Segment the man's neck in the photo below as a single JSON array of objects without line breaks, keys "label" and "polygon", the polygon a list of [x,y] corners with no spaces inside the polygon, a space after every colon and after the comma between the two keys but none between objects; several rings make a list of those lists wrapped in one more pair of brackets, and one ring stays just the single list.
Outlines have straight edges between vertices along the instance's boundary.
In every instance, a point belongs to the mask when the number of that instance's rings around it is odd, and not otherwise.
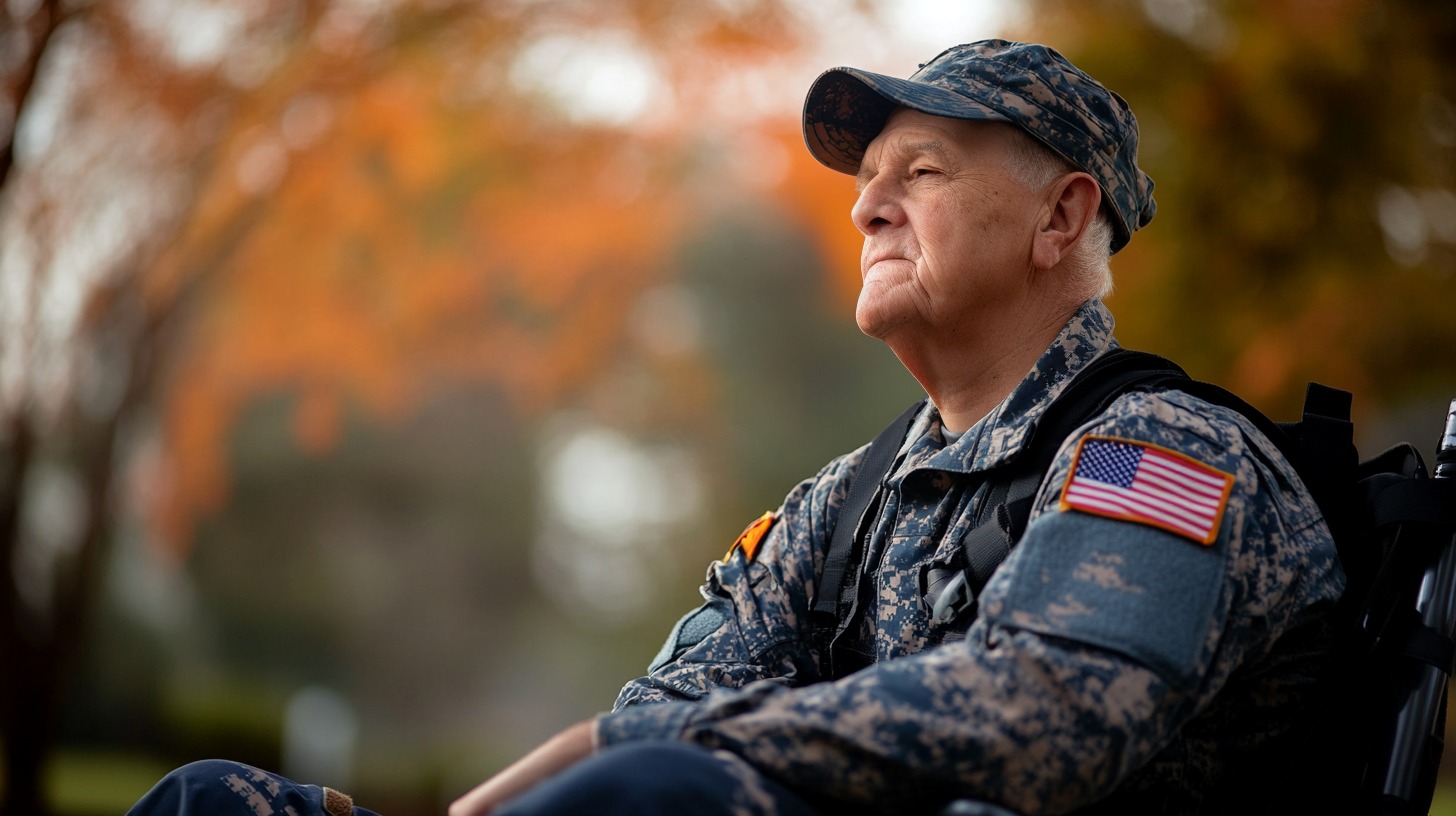
[{"label": "man's neck", "polygon": [[1043,320],[1016,325],[977,339],[981,342],[962,342],[938,348],[928,344],[907,348],[891,339],[889,344],[940,411],[944,426],[953,432],[964,432],[987,415],[1015,389],[1062,330],[1074,312],[1075,308],[1046,316]]}]

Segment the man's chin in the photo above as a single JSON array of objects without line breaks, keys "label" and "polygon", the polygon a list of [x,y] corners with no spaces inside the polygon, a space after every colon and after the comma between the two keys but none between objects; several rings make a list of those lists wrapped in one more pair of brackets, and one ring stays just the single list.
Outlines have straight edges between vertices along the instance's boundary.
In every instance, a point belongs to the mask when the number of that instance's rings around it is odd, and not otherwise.
[{"label": "man's chin", "polygon": [[897,330],[903,327],[905,323],[903,319],[889,313],[885,309],[867,305],[861,302],[856,311],[856,324],[863,334],[882,341],[888,343]]}]

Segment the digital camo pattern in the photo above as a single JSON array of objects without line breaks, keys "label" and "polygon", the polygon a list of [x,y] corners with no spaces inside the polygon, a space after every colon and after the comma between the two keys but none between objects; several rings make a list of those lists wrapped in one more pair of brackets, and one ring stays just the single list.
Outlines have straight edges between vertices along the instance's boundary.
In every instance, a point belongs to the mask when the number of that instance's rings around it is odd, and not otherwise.
[{"label": "digital camo pattern", "polygon": [[190,763],[170,772],[127,812],[128,816],[159,816],[163,814],[248,814],[252,816],[378,816],[374,811],[354,806],[351,797],[334,789],[299,783],[245,764],[223,760],[203,760]]},{"label": "digital camo pattern", "polygon": [[835,171],[856,174],[865,151],[895,107],[900,106],[947,118],[1011,122],[1096,179],[1117,221],[1112,251],[1120,249],[1156,213],[1152,180],[1137,166],[1138,130],[1136,119],[1124,100],[1048,47],[993,39],[948,48],[906,80],[846,67],[831,69],[816,79],[806,98],[802,124],[807,147],[818,160]]},{"label": "digital camo pattern", "polygon": [[869,545],[879,562],[865,581],[862,650],[873,655],[874,665],[839,680],[823,682],[807,612],[832,523],[863,449],[833,462],[787,496],[779,521],[752,563],[738,555],[711,568],[703,596],[724,615],[717,631],[671,647],[673,659],[623,689],[614,711],[597,720],[599,745],[666,736],[727,750],[835,812],[926,813],[956,797],[987,799],[1027,813],[1063,813],[1095,806],[1108,812],[1186,813],[1216,804],[1206,797],[1248,792],[1252,762],[1282,734],[1319,658],[1323,610],[1344,585],[1332,543],[1312,501],[1278,453],[1240,417],[1177,392],[1126,395],[1082,431],[1155,443],[1237,476],[1217,541],[1207,548],[1152,527],[1057,509],[1057,495],[1068,471],[1074,433],[1044,481],[1027,533],[980,597],[981,613],[965,635],[932,625],[920,575],[932,564],[953,562],[977,504],[982,471],[1016,455],[1031,423],[1085,363],[1113,344],[1110,315],[1095,301],[1080,310],[1022,383],[992,414],[946,448],[933,408],[920,417],[894,471]]}]

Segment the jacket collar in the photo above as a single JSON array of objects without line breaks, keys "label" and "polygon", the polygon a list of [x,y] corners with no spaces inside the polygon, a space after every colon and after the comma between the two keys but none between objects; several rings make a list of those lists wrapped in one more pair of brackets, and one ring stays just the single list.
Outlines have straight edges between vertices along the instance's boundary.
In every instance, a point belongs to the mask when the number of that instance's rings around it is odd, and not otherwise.
[{"label": "jacket collar", "polygon": [[903,462],[891,481],[897,483],[912,470],[923,468],[965,473],[984,471],[1002,464],[1014,456],[1025,443],[1035,423],[1053,401],[1064,392],[1071,379],[1094,358],[1118,344],[1112,335],[1113,317],[1101,300],[1091,300],[1079,307],[1021,382],[985,417],[969,429],[952,445],[944,447],[939,411],[932,404],[918,417],[907,436],[910,441]]}]

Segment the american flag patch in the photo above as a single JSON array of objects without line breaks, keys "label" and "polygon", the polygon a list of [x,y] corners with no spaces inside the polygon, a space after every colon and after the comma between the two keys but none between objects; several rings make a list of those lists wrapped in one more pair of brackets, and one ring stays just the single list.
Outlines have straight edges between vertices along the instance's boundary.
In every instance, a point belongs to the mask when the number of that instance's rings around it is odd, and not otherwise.
[{"label": "american flag patch", "polygon": [[1177,452],[1146,443],[1107,437],[1090,436],[1082,438],[1068,479],[1063,488],[1060,503],[1062,510],[1074,509],[1101,516],[1151,525],[1208,545],[1215,541],[1234,476],[1210,467]]}]

